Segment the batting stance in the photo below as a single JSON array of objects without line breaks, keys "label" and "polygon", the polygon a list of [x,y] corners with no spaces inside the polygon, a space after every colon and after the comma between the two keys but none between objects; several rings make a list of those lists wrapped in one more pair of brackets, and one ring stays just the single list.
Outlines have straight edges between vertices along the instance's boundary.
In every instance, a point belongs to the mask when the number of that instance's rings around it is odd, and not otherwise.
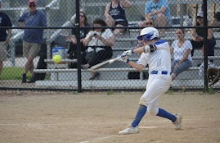
[{"label": "batting stance", "polygon": [[[176,114],[174,115],[161,108],[158,108],[159,102],[159,97],[163,94],[169,89],[171,82],[171,78],[170,74],[171,70],[171,58],[169,44],[164,40],[160,40],[159,33],[157,29],[153,27],[148,27],[141,30],[140,36],[136,38],[141,41],[144,46],[131,50],[126,51],[117,58],[121,61],[128,63],[132,67],[140,71],[148,64],[149,68],[149,79],[146,88],[145,92],[140,99],[139,103],[140,105],[135,118],[131,124],[126,129],[119,132],[119,134],[125,135],[126,134],[134,134],[139,132],[138,126],[146,112],[154,116],[157,116],[169,119],[176,127],[176,129],[181,129],[182,118],[180,114]],[[139,59],[136,63],[127,58],[134,53],[142,53]]]}]

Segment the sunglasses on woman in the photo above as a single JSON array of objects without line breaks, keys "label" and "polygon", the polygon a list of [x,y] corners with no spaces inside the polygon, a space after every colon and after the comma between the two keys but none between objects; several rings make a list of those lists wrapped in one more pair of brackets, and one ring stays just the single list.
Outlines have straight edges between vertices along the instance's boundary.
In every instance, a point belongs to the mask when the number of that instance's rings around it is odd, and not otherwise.
[{"label": "sunglasses on woman", "polygon": [[153,25],[153,23],[151,22],[146,22],[146,25]]},{"label": "sunglasses on woman", "polygon": [[30,9],[32,7],[36,7],[36,5],[29,5]]}]

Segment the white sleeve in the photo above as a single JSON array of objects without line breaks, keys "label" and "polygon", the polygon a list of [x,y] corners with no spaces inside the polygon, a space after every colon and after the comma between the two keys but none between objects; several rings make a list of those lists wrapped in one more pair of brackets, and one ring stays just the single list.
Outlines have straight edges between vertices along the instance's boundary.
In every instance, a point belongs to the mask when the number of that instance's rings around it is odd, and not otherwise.
[{"label": "white sleeve", "polygon": [[140,57],[136,63],[144,66],[145,67],[148,63],[148,61],[149,53],[142,53]]},{"label": "white sleeve", "polygon": [[85,39],[87,39],[91,36],[90,35],[94,34],[94,31],[90,31],[86,36]]},{"label": "white sleeve", "polygon": [[192,50],[192,45],[190,41],[188,39],[186,42],[186,49],[188,49]]},{"label": "white sleeve", "polygon": [[103,37],[106,39],[111,37],[114,36],[111,30],[110,29],[106,29],[104,33],[103,32]]},{"label": "white sleeve", "polygon": [[166,42],[161,44],[156,45],[156,46],[158,50],[161,49],[166,50],[170,50],[169,44],[170,43]]}]

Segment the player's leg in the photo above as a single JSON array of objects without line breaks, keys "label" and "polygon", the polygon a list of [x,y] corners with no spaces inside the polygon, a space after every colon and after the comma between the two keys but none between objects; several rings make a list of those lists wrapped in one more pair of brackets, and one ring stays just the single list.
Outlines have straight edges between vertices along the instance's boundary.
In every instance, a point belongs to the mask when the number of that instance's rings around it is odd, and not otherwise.
[{"label": "player's leg", "polygon": [[137,127],[145,114],[146,114],[147,108],[145,105],[139,105],[139,107],[136,115],[135,118],[131,124],[132,127]]},{"label": "player's leg", "polygon": [[171,122],[175,125],[177,130],[180,130],[181,128],[182,118],[181,114],[178,113],[174,115],[175,114],[172,114],[161,108],[159,108],[158,111],[157,115],[155,115],[163,118],[166,118],[170,120],[171,120]]},{"label": "player's leg", "polygon": [[144,96],[143,95],[140,101],[141,104],[147,105],[147,112],[154,116],[157,116],[169,119],[170,120],[179,127],[175,127],[177,128],[180,128],[181,126],[181,119],[182,119],[181,115],[174,115],[161,108],[158,108],[159,104],[159,97],[165,93],[169,88],[171,83],[171,79],[170,76],[151,75],[154,79],[152,83]]},{"label": "player's leg", "polygon": [[147,105],[142,104],[141,100],[143,96],[146,96],[148,91],[150,88],[151,84],[153,81],[153,79],[151,75],[148,80],[148,81],[145,93],[142,96],[139,103],[139,105],[140,103],[139,108],[136,114],[135,118],[129,126],[129,127],[124,130],[123,130],[118,133],[123,135],[128,134],[132,134],[137,133],[139,132],[138,127],[138,126],[141,121],[143,117],[146,113],[147,109]]}]

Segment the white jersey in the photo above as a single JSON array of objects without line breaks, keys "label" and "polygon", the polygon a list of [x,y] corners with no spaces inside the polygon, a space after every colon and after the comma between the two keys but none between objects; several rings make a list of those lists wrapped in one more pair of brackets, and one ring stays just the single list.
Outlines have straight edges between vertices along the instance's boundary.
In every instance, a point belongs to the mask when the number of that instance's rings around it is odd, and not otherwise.
[{"label": "white jersey", "polygon": [[[180,48],[178,44],[179,42],[179,40],[175,40],[172,44],[172,46],[171,46],[173,49],[174,56],[174,60],[181,60],[184,55],[187,49],[188,51],[188,49],[192,50],[192,45],[190,41],[189,40],[185,40],[182,46]],[[188,60],[192,61],[192,58],[190,53],[187,58]]]},{"label": "white jersey", "polygon": [[138,61],[137,60],[137,64],[142,64],[140,65],[146,66],[148,63],[149,69],[149,74],[152,71],[167,71],[169,74],[171,71],[171,60],[170,47],[168,42],[164,40],[159,40],[153,45],[156,45],[158,49],[155,51],[151,53],[142,53]]},{"label": "white jersey", "polygon": [[[104,32],[100,33],[99,33],[95,31],[90,31],[87,35],[85,39],[88,39],[91,35],[95,35],[93,34],[95,33],[102,36],[104,39],[107,39],[113,36],[114,36],[111,30],[110,29],[106,29]],[[89,41],[88,46],[98,46],[96,47],[101,46],[106,46],[102,41],[94,37],[91,37],[93,38]],[[90,52],[94,51],[94,49],[90,47],[88,47],[87,51]],[[101,50],[105,50],[102,48],[96,48],[96,52],[100,51]]]}]

